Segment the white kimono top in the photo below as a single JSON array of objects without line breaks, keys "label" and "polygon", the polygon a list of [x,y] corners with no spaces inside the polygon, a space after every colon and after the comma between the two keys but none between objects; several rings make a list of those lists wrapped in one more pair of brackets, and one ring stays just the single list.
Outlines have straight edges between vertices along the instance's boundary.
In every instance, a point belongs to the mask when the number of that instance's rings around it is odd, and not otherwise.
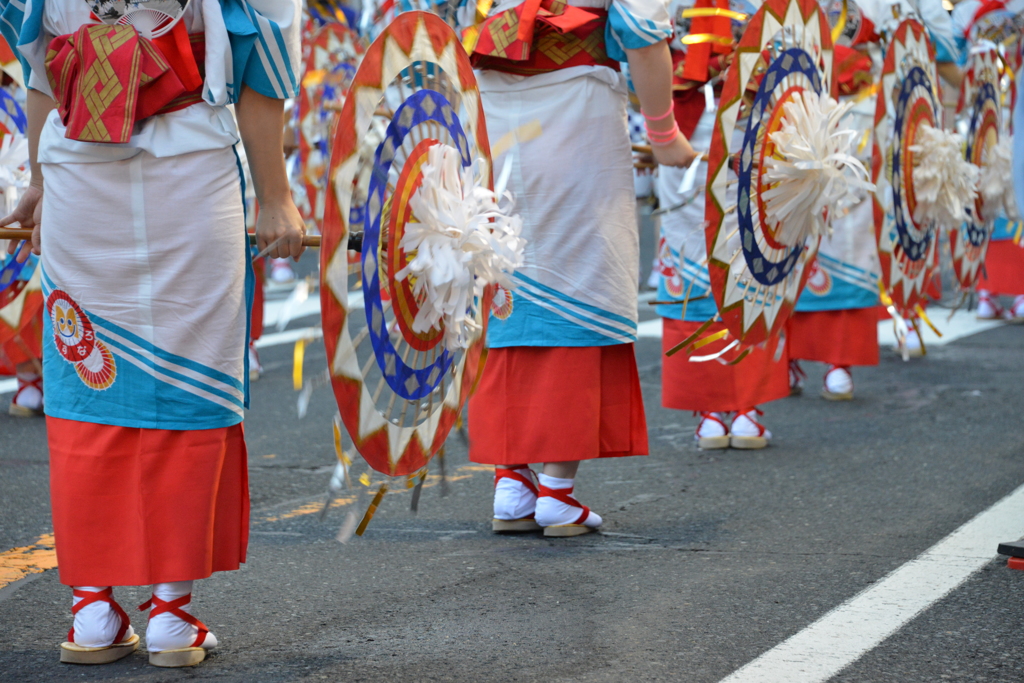
[{"label": "white kimono top", "polygon": [[[523,235],[527,241],[524,266],[516,272],[513,291],[500,293],[488,328],[488,344],[495,348],[521,346],[578,347],[631,343],[637,338],[638,238],[626,107],[628,90],[625,76],[606,66],[576,66],[529,77],[490,70],[477,71],[491,144],[510,133],[539,122],[542,135],[520,144],[494,160],[494,169],[502,169],[509,154],[514,164],[509,186],[515,197],[515,210],[524,219]],[[571,0],[569,5],[607,10],[606,51],[613,60],[626,61],[625,49],[639,49],[667,39],[672,32],[666,6],[658,0]],[[492,15],[515,7],[517,2],[504,2],[494,6]]]}]

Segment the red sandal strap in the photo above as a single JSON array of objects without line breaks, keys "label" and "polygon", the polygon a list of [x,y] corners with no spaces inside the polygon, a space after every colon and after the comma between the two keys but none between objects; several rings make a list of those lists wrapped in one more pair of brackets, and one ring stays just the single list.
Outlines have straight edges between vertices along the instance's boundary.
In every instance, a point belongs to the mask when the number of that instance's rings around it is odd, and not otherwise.
[{"label": "red sandal strap", "polygon": [[[997,318],[1005,316],[1007,310],[1003,307],[994,299],[989,296],[979,297],[979,304],[984,302],[987,303],[993,307],[994,315]],[[1011,312],[1016,305],[1016,304],[1010,306]]]},{"label": "red sandal strap", "polygon": [[766,427],[756,419],[749,416],[750,413],[754,413],[758,416],[763,416],[764,412],[755,406],[755,407],[740,411],[733,420],[734,421],[743,415],[755,425],[756,425],[759,431],[758,436],[763,436],[766,431]]},{"label": "red sandal strap", "polygon": [[[130,620],[127,614],[119,604],[114,600],[112,587],[108,587],[103,590],[96,592],[73,589],[74,597],[83,598],[73,605],[71,611],[73,616],[85,607],[96,602],[107,602],[120,620],[121,625],[114,639],[114,644],[121,643],[130,625]],[[74,642],[74,627],[68,631],[68,642]]]},{"label": "red sandal strap", "polygon": [[572,507],[582,508],[582,512],[579,518],[573,524],[583,524],[590,514],[590,508],[578,502],[572,495],[573,487],[558,489],[553,489],[540,484],[538,497],[551,497]]},{"label": "red sandal strap", "polygon": [[806,373],[800,365],[798,360],[790,360],[789,365],[789,370],[796,375],[801,379],[806,379],[807,375]]},{"label": "red sandal strap", "polygon": [[42,384],[42,379],[41,375],[34,379],[26,381],[19,377],[17,379],[17,389],[11,401],[16,403],[22,391],[30,387],[35,387],[41,394],[43,389]]},{"label": "red sandal strap", "polygon": [[191,599],[190,593],[170,601],[166,601],[154,595],[137,608],[141,611],[152,608],[149,615],[149,619],[163,613],[169,613],[190,624],[197,627],[198,631],[197,636],[191,647],[200,647],[210,630],[196,617],[180,609],[185,605],[190,603]]},{"label": "red sandal strap", "polygon": [[[729,428],[720,417],[711,412],[699,411],[694,411],[701,417],[701,421],[706,419],[721,425],[725,432],[728,434]],[[698,424],[698,431],[700,427],[700,424]]]},{"label": "red sandal strap", "polygon": [[517,470],[525,468],[519,468],[515,470],[506,468],[495,468],[495,485],[497,485],[498,481],[505,478],[517,481],[522,484],[535,495],[539,495],[537,487],[530,478],[522,474]]}]

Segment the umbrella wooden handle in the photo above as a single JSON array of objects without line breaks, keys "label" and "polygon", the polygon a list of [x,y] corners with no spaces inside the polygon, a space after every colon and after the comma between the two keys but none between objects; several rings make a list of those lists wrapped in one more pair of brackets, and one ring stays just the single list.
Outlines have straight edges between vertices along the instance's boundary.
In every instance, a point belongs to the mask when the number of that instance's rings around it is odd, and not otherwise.
[{"label": "umbrella wooden handle", "polygon": [[[0,239],[13,240],[30,240],[32,231],[27,229],[15,228],[0,228]],[[308,235],[303,237],[303,246],[311,248],[320,248],[321,244],[321,236],[317,235]],[[256,236],[250,233],[249,238],[250,244],[256,244]]]},{"label": "umbrella wooden handle", "polygon": [[[304,247],[313,248],[320,248],[321,244],[321,235],[307,235],[303,237],[302,243]],[[248,234],[250,246],[256,244],[256,234]]]},{"label": "umbrella wooden handle", "polygon": [[32,231],[28,229],[12,228],[0,228],[0,240],[30,240],[31,238]]}]

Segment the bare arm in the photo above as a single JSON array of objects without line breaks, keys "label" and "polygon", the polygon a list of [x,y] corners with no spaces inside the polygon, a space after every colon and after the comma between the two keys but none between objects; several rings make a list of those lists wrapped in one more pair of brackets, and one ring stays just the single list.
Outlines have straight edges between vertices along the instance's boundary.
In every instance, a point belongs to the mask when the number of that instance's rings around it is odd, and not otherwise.
[{"label": "bare arm", "polygon": [[937,62],[936,67],[940,76],[951,85],[958,90],[961,86],[963,79],[963,73],[956,63],[952,62]]},{"label": "bare arm", "polygon": [[283,100],[269,98],[244,85],[236,109],[239,130],[252,175],[254,187],[259,207],[256,230],[258,247],[261,251],[274,242],[281,240],[269,253],[274,258],[292,257],[297,261],[303,250],[304,223],[293,201],[288,181],[283,152],[283,137],[284,125]]},{"label": "bare arm", "polygon": [[[43,175],[38,160],[38,148],[41,131],[50,112],[56,105],[51,97],[37,90],[29,89],[27,93],[26,107],[31,176],[30,185],[21,196],[18,205],[12,213],[0,220],[0,227],[18,222],[22,228],[29,228],[33,230],[31,247],[27,242],[18,253],[17,260],[22,262],[27,259],[30,251],[38,255],[40,251],[40,230],[43,188]],[[13,241],[8,245],[8,252],[13,254],[18,245]]]},{"label": "bare arm", "polygon": [[[672,60],[667,42],[663,41],[644,48],[636,49],[626,49],[633,85],[643,111],[646,115],[658,117],[671,109],[673,105],[671,92],[672,74]],[[690,165],[697,156],[683,134],[678,134],[671,143],[660,145],[652,143],[652,151],[657,161],[664,165],[685,167]],[[657,121],[648,121],[649,128],[656,133],[670,130],[675,126],[674,115]]]}]

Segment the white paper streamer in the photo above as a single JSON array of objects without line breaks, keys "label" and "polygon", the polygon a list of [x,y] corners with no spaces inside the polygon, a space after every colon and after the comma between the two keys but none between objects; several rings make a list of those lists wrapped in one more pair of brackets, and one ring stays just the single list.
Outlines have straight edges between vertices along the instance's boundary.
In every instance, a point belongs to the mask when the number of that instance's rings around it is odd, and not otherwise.
[{"label": "white paper streamer", "polygon": [[1019,220],[1013,187],[1011,158],[1012,140],[1005,138],[985,150],[978,183],[978,190],[983,200],[982,220],[986,222],[994,220],[1004,210],[1009,220]]},{"label": "white paper streamer", "polygon": [[919,224],[934,222],[945,229],[958,228],[967,218],[966,208],[974,203],[978,191],[979,171],[977,166],[966,161],[963,157],[963,136],[922,123],[918,128],[914,143],[908,149],[913,153],[915,166],[913,170],[914,193],[917,201],[913,218]]},{"label": "white paper streamer", "polygon": [[779,225],[775,237],[779,243],[792,247],[805,242],[808,238],[831,234],[831,222],[840,212],[839,207],[853,202],[852,193],[858,190],[873,191],[874,187],[868,180],[868,170],[851,152],[859,132],[851,129],[840,129],[841,120],[853,103],[840,104],[825,92],[802,91],[785,103],[781,129],[771,134],[770,138],[780,158],[772,157],[766,160],[765,179],[776,185],[763,192],[767,223]]},{"label": "white paper streamer", "polygon": [[482,297],[485,286],[496,283],[508,289],[514,288],[510,275],[522,264],[525,241],[521,236],[522,222],[518,215],[509,215],[512,195],[499,196],[477,182],[479,162],[463,170],[458,150],[442,143],[429,148],[427,159],[422,168],[423,183],[410,200],[414,220],[406,224],[401,246],[406,252],[415,254],[407,266],[394,275],[398,281],[414,276],[413,292],[421,306],[412,324],[413,332],[422,333],[444,326],[446,347],[450,349],[467,348],[480,327],[471,314],[470,308],[474,298]]},{"label": "white paper streamer", "polygon": [[16,132],[12,134],[4,135],[0,148],[0,190],[4,197],[5,216],[16,208],[20,195],[20,191],[28,186],[30,178],[28,170],[29,158],[28,137]]}]

